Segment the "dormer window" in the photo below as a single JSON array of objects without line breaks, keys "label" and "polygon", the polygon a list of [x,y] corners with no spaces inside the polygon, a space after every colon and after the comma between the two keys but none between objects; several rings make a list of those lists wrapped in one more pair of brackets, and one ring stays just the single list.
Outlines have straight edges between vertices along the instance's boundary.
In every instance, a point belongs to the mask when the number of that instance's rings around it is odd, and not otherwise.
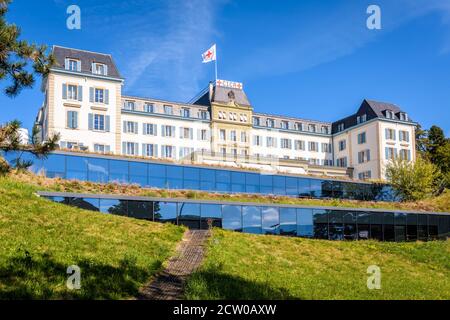
[{"label": "dormer window", "polygon": [[303,124],[298,122],[296,122],[294,126],[295,128],[295,130],[299,131],[303,131]]},{"label": "dormer window", "polygon": [[273,128],[275,126],[275,122],[274,119],[267,118],[269,119],[266,120],[266,124],[268,128],[269,127]]},{"label": "dormer window", "polygon": [[92,72],[93,74],[102,75],[106,76],[107,74],[107,65],[99,63],[93,63],[92,66]]},{"label": "dormer window", "polygon": [[402,112],[400,112],[399,115],[400,120],[403,121],[408,121],[408,115],[406,113]]},{"label": "dormer window", "polygon": [[316,132],[316,125],[312,124],[309,124],[308,127],[308,131],[311,132]]},{"label": "dormer window", "polygon": [[133,101],[125,101],[124,106],[126,110],[134,111],[135,109],[135,102]]},{"label": "dormer window", "polygon": [[186,118],[189,118],[190,116],[190,109],[186,108],[183,108],[182,111],[182,116]]},{"label": "dormer window", "polygon": [[289,122],[287,121],[281,121],[281,128],[284,129],[289,129]]},{"label": "dormer window", "polygon": [[69,58],[65,59],[65,69],[71,71],[77,71],[77,72],[81,71],[81,63],[79,60],[75,59],[74,59]]},{"label": "dormer window", "polygon": [[258,117],[253,117],[253,125],[256,126],[260,126],[260,118]]},{"label": "dormer window", "polygon": [[367,116],[366,114],[362,114],[364,115],[357,116],[357,124],[359,124],[367,121]]},{"label": "dormer window", "polygon": [[386,118],[391,119],[395,119],[395,117],[394,112],[390,110],[386,110],[385,113]]},{"label": "dormer window", "polygon": [[337,131],[340,132],[344,130],[345,128],[345,127],[344,123],[339,123],[337,126]]},{"label": "dormer window", "polygon": [[169,105],[164,105],[164,113],[168,115],[172,115],[173,113],[173,107]]},{"label": "dormer window", "polygon": [[145,103],[144,106],[144,112],[151,113],[155,112],[154,111],[154,105],[151,103]]},{"label": "dormer window", "polygon": [[321,129],[321,133],[326,134],[330,133],[329,132],[328,127],[326,126],[322,126]]}]

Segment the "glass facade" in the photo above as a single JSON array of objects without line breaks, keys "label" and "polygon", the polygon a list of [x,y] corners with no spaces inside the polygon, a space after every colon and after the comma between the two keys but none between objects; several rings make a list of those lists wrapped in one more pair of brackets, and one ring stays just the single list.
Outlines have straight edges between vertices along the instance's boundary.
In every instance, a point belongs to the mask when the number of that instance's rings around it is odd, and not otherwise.
[{"label": "glass facade", "polygon": [[210,225],[234,231],[257,234],[271,234],[333,240],[360,240],[373,239],[381,241],[408,241],[445,239],[450,236],[450,214],[434,214],[372,211],[368,210],[308,208],[299,208],[292,206],[273,205],[271,206],[250,204],[212,203],[199,201],[167,200],[130,200],[88,197],[63,197],[59,195],[53,196],[54,193],[41,192],[43,196],[57,202],[107,214],[114,214],[153,221],[168,222],[187,226],[194,229],[207,229]]},{"label": "glass facade", "polygon": [[[198,190],[214,192],[270,194],[298,197],[355,199],[362,200],[379,200],[390,201],[395,200],[391,187],[387,185],[341,181],[313,178],[262,174],[250,172],[173,164],[164,164],[148,161],[128,160],[102,156],[84,156],[80,154],[66,153],[51,153],[47,159],[36,159],[30,153],[25,153],[24,159],[29,159],[33,161],[32,171],[36,173],[43,172],[49,177],[57,177],[105,183],[106,182],[132,183],[145,187]],[[11,162],[16,158],[16,152],[9,152],[4,157]]]}]

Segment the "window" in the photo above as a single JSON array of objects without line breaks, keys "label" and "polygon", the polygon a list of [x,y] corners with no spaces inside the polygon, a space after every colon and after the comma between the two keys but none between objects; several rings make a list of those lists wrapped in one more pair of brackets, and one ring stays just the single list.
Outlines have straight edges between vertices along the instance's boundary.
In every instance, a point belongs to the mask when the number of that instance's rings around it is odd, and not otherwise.
[{"label": "window", "polygon": [[71,71],[81,71],[81,65],[79,60],[73,59],[66,59],[65,64],[65,69]]},{"label": "window", "polygon": [[242,131],[244,132],[241,132],[241,142],[247,142],[247,136],[246,132]]},{"label": "window", "polygon": [[202,129],[197,132],[199,133],[198,138],[199,140],[203,140],[204,141],[209,140],[208,131],[207,129]]},{"label": "window", "polygon": [[72,100],[77,100],[78,98],[77,92],[78,90],[78,86],[74,85],[67,85],[67,99]]},{"label": "window", "polygon": [[314,124],[309,124],[308,127],[308,131],[311,132],[316,132],[317,128],[316,130],[316,125]]},{"label": "window", "polygon": [[96,114],[94,116],[94,130],[103,131],[105,130],[105,117],[104,115]]},{"label": "window", "polygon": [[399,141],[409,142],[409,133],[408,131],[404,131],[400,130],[399,133]]},{"label": "window", "polygon": [[154,111],[154,105],[151,103],[145,103],[144,106],[144,112],[151,113],[155,112]]},{"label": "window", "polygon": [[155,124],[148,123],[144,123],[143,126],[143,134],[145,135],[149,135],[156,136],[157,134],[157,125]]},{"label": "window", "polygon": [[218,118],[221,119],[225,119],[226,117],[226,113],[221,111],[219,111],[218,114]]},{"label": "window", "polygon": [[143,144],[142,147],[142,151],[144,156],[151,157],[157,157],[157,145],[153,144]]},{"label": "window", "polygon": [[126,155],[137,155],[139,154],[138,149],[138,143],[130,142],[123,142],[123,153]]},{"label": "window", "polygon": [[339,167],[347,167],[347,157],[344,157],[336,159],[336,165]]},{"label": "window", "polygon": [[127,110],[134,111],[135,109],[135,102],[133,101],[125,101],[124,106],[125,109]]},{"label": "window", "polygon": [[224,147],[220,148],[220,153],[223,155],[227,154],[226,153],[226,149],[227,148]]},{"label": "window", "polygon": [[182,111],[182,116],[186,118],[189,118],[190,116],[190,109],[186,108],[183,108]]},{"label": "window", "polygon": [[222,129],[220,129],[219,134],[220,140],[225,141],[226,139],[226,130]]},{"label": "window", "polygon": [[175,156],[175,147],[173,146],[168,145],[164,145],[162,146],[161,147],[161,156],[164,158],[174,158]]},{"label": "window", "polygon": [[327,143],[322,143],[321,148],[322,146],[322,152],[327,153],[331,153],[331,144]]},{"label": "window", "polygon": [[169,105],[165,105],[163,106],[164,112],[165,114],[169,115],[173,115],[173,107]]},{"label": "window", "polygon": [[366,114],[362,114],[364,115],[357,116],[357,124],[359,124],[367,121],[367,116]]},{"label": "window", "polygon": [[364,163],[370,161],[370,150],[366,150],[358,152],[358,162],[359,164]]},{"label": "window", "polygon": [[101,75],[107,75],[107,66],[105,64],[97,63],[93,63],[92,66],[92,71],[94,74]]},{"label": "window", "polygon": [[296,122],[294,125],[295,130],[299,131],[303,131],[303,124],[299,122]]},{"label": "window", "polygon": [[266,121],[267,128],[268,127],[273,127],[271,128],[275,127],[275,120],[273,119],[268,118]]},{"label": "window", "polygon": [[388,140],[396,140],[396,136],[395,131],[396,130],[387,128],[385,130],[385,138]]},{"label": "window", "polygon": [[295,145],[295,150],[305,150],[305,141],[301,140],[295,140],[294,147]]},{"label": "window", "polygon": [[285,130],[289,129],[289,122],[287,121],[281,121],[280,125],[282,129],[287,129]]},{"label": "window", "polygon": [[110,147],[109,145],[99,144],[94,144],[94,152],[101,153],[106,154],[104,153],[109,153],[110,151]]},{"label": "window", "polygon": [[339,151],[342,151],[346,149],[346,140],[340,140],[338,144]]},{"label": "window", "polygon": [[329,159],[324,159],[323,161],[323,165],[326,166],[331,166],[333,165],[333,161]]},{"label": "window", "polygon": [[329,129],[328,126],[321,126],[321,133],[323,134],[327,134],[329,133]]},{"label": "window", "polygon": [[371,171],[369,170],[370,171],[366,171],[359,173],[358,172],[358,176],[359,180],[363,180],[370,179],[371,177]]},{"label": "window", "polygon": [[344,130],[345,128],[345,124],[343,123],[339,123],[337,126],[337,132],[340,132]]},{"label": "window", "polygon": [[399,115],[400,120],[403,121],[408,121],[408,115],[406,113],[402,112],[400,112]]},{"label": "window", "polygon": [[240,118],[239,116],[241,122],[247,122],[248,119],[246,114],[240,114]]},{"label": "window", "polygon": [[262,144],[262,137],[258,135],[254,135],[256,136],[253,136],[253,145],[257,146],[261,146]]},{"label": "window", "polygon": [[258,117],[253,117],[253,125],[256,126],[260,126],[260,118]]},{"label": "window", "polygon": [[204,120],[208,119],[208,112],[203,110],[198,114],[200,114],[200,118]]},{"label": "window", "polygon": [[163,138],[164,137],[175,137],[175,126],[162,125],[161,128]]},{"label": "window", "polygon": [[77,129],[78,127],[78,112],[76,111],[67,111],[67,128],[73,129]]},{"label": "window", "polygon": [[282,138],[280,141],[281,147],[281,148],[286,149],[291,149],[291,139]]},{"label": "window", "polygon": [[391,119],[395,119],[395,117],[394,112],[393,112],[390,110],[386,110],[385,113],[386,118]]},{"label": "window", "polygon": [[310,142],[312,141],[308,142],[309,149],[308,149],[309,151],[318,152],[319,150],[318,151],[319,145],[318,147],[318,142]]},{"label": "window", "polygon": [[237,156],[237,149],[236,148],[232,148],[231,150],[231,154],[234,156]]},{"label": "window", "polygon": [[277,147],[277,139],[274,137],[267,137],[266,140],[267,147]]},{"label": "window", "polygon": [[192,128],[180,127],[180,138],[183,139],[193,139],[193,130]]},{"label": "window", "polygon": [[94,101],[97,103],[103,103],[105,102],[104,97],[104,89],[97,88],[93,89],[95,90],[95,96]]},{"label": "window", "polygon": [[194,151],[194,149],[189,147],[181,147],[179,151],[179,157],[181,158],[190,157],[191,155]]},{"label": "window", "polygon": [[231,130],[230,133],[230,140],[233,141],[237,141],[236,131],[235,130]]},{"label": "window", "polygon": [[411,151],[408,149],[402,149],[399,151],[399,155],[400,159],[410,161],[411,159]]},{"label": "window", "polygon": [[129,121],[124,121],[123,124],[124,124],[123,131],[125,133],[130,133],[137,134],[138,132],[138,124],[137,122]]},{"label": "window", "polygon": [[386,160],[392,160],[396,158],[397,156],[397,149],[395,148],[390,147],[386,147],[385,150],[385,154]]},{"label": "window", "polygon": [[362,144],[366,143],[366,132],[361,132],[363,133],[358,134],[357,138],[358,144]]}]

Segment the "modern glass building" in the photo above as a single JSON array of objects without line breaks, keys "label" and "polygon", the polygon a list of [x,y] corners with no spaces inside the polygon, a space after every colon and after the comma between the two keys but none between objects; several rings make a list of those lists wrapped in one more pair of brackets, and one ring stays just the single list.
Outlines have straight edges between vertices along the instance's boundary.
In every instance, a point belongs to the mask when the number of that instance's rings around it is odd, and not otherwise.
[{"label": "modern glass building", "polygon": [[[136,184],[145,187],[198,190],[212,192],[237,193],[246,193],[270,195],[282,195],[296,197],[330,198],[391,201],[395,200],[392,189],[389,185],[316,178],[291,175],[271,175],[250,171],[217,168],[205,166],[175,164],[113,156],[109,156],[63,152],[54,152],[45,159],[38,159],[30,153],[22,153],[22,159],[33,161],[32,171],[36,173],[42,172],[49,177],[57,177],[104,183],[113,182]],[[17,152],[9,152],[3,156],[10,162],[17,158]]]},{"label": "modern glass building", "polygon": [[166,222],[187,226],[194,229],[208,229],[208,224],[230,230],[247,233],[281,235],[334,240],[353,240],[374,239],[382,241],[406,241],[446,239],[450,234],[450,213],[428,213],[404,212],[370,209],[333,208],[329,207],[304,207],[292,205],[243,203],[204,201],[181,199],[167,199],[106,195],[99,195],[47,192],[42,192],[38,194],[53,201],[86,209],[110,214],[114,214],[153,221]]}]

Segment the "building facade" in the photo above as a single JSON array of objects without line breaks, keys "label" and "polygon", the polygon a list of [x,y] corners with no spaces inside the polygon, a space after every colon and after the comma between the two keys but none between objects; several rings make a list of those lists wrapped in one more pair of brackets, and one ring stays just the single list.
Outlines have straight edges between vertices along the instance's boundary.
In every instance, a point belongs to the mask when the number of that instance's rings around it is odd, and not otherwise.
[{"label": "building facade", "polygon": [[55,133],[60,133],[60,148],[100,153],[132,156],[171,161],[191,162],[199,164],[228,166],[274,172],[297,174],[331,176],[349,176],[356,179],[385,179],[385,165],[396,156],[415,161],[415,124],[402,109],[393,104],[364,100],[355,114],[335,122],[314,121],[255,112],[245,92],[241,83],[221,80],[215,82],[188,103],[181,103],[122,94],[123,80],[111,55],[54,46],[53,51],[57,62],[43,82],[44,102],[37,115],[36,123],[41,129],[41,136],[43,140]]}]

